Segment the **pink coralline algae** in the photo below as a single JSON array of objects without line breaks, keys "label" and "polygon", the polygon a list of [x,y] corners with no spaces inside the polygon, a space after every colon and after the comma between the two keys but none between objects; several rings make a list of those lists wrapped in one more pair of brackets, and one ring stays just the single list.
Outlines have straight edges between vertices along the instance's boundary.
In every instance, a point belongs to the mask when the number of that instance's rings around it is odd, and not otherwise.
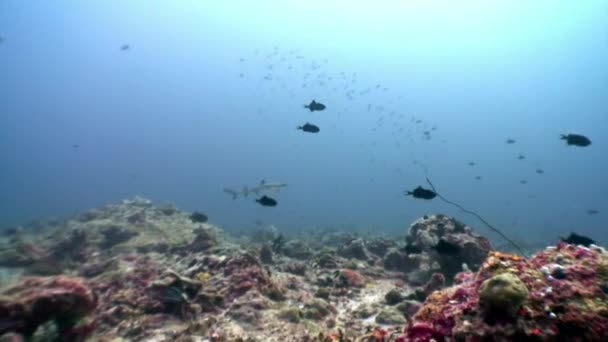
[{"label": "pink coralline algae", "polygon": [[226,296],[229,301],[241,296],[250,290],[256,290],[260,293],[274,300],[283,300],[285,293],[285,288],[274,279],[266,268],[253,256],[247,253],[244,253],[239,256],[234,257],[227,262],[224,270],[224,274],[227,278],[228,289]]},{"label": "pink coralline algae", "polygon": [[93,331],[93,322],[81,322],[85,317],[94,311],[97,305],[96,299],[92,291],[81,279],[61,276],[57,277],[37,277],[23,278],[20,282],[0,293],[0,335],[12,332],[21,335],[26,338],[34,334],[38,327],[48,322],[54,322],[61,341],[78,341],[82,340]]},{"label": "pink coralline algae", "polygon": [[[459,340],[474,341],[499,340],[538,341],[553,340],[576,341],[604,341],[608,333],[608,255],[603,249],[595,247],[589,248],[561,243],[554,247],[550,247],[528,259],[492,251],[477,273],[461,273],[455,276],[455,286],[431,293],[406,330],[403,341]],[[488,305],[488,289],[496,292],[496,296],[506,296],[496,300],[502,305]],[[500,278],[495,290],[485,281]],[[485,291],[484,299],[480,301],[480,291]]]},{"label": "pink coralline algae", "polygon": [[365,286],[365,280],[363,276],[357,272],[352,270],[344,269],[340,271],[339,277],[339,281],[338,286],[345,287],[349,287],[360,288]]},{"label": "pink coralline algae", "polygon": [[151,285],[159,276],[161,272],[160,266],[155,262],[146,257],[138,257],[132,258],[129,256],[124,258],[123,262],[128,263],[129,272],[115,274],[114,276],[92,282],[92,286],[99,297],[101,304],[98,312],[99,322],[102,328],[107,327],[112,327],[118,324],[124,317],[135,314],[135,312],[150,313],[158,313],[163,312],[164,308],[161,301],[153,295]]}]

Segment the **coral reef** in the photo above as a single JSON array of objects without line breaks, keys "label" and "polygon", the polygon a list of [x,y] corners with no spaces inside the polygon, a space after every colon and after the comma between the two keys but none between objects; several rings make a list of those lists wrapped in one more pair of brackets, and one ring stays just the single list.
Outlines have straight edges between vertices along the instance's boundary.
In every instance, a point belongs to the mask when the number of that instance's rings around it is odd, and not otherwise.
[{"label": "coral reef", "polygon": [[517,312],[527,300],[529,292],[524,283],[515,275],[511,273],[502,273],[485,280],[481,285],[479,289],[479,305],[486,310],[486,316],[497,315],[502,315],[515,316]]},{"label": "coral reef", "polygon": [[3,291],[0,295],[0,336],[7,333],[15,333],[27,338],[33,336],[39,328],[48,322],[53,323],[58,339],[65,341],[77,341],[82,340],[91,333],[94,327],[94,322],[83,322],[86,316],[92,313],[97,305],[96,299],[92,291],[82,280],[60,276],[58,277],[44,278],[38,277],[24,278],[17,283]]},{"label": "coral reef", "polygon": [[[527,340],[603,341],[608,331],[608,300],[604,290],[608,277],[608,255],[603,249],[596,247],[589,248],[561,243],[554,247],[549,247],[528,259],[492,251],[477,273],[466,272],[458,274],[452,287],[432,293],[413,319],[413,324],[407,328],[406,336],[408,341],[454,340]],[[560,279],[552,275],[555,269],[561,269],[565,275]]]},{"label": "coral reef", "polygon": [[[472,228],[454,219],[444,215],[438,214],[436,215],[427,215],[417,220],[410,226],[406,239],[408,245],[420,250],[422,254],[430,257],[424,261],[429,272],[428,276],[434,272],[442,272],[450,282],[454,275],[462,270],[464,264],[472,270],[477,270],[492,248],[488,239],[475,233]],[[457,248],[457,253],[444,254],[437,252],[434,247],[442,241],[450,244]],[[435,263],[439,267],[432,267]]]},{"label": "coral reef", "polygon": [[[545,250],[530,259],[490,251],[489,243],[463,224],[442,215],[427,216],[412,224],[405,240],[355,234],[325,228],[288,236],[272,225],[253,231],[250,236],[231,236],[209,222],[194,222],[189,215],[172,205],[154,206],[148,199],[136,198],[89,211],[65,220],[41,220],[15,229],[0,239],[0,262],[3,284],[12,283],[0,294],[0,339],[80,341],[88,337],[94,341],[312,341],[363,341],[384,342],[512,339],[527,340],[599,340],[608,333],[608,258],[603,250],[562,244]],[[445,241],[458,246],[460,253],[446,257],[435,249],[438,241]],[[54,277],[29,277],[33,274],[62,274]],[[463,271],[463,263],[477,272]],[[50,301],[58,305],[41,305]]]}]

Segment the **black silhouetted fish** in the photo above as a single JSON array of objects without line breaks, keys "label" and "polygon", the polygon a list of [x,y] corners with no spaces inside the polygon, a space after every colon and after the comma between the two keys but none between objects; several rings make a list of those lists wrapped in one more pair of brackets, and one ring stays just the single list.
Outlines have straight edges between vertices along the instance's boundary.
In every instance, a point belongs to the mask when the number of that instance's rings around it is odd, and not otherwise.
[{"label": "black silhouetted fish", "polygon": [[562,241],[567,243],[570,244],[582,245],[588,247],[592,244],[597,244],[594,240],[590,238],[585,236],[579,235],[573,232],[572,231],[568,237],[569,238],[561,238]]},{"label": "black silhouetted fish", "polygon": [[77,144],[73,144],[72,147],[73,148],[77,149],[77,148],[81,147]]},{"label": "black silhouetted fish", "polygon": [[524,160],[526,158],[523,154],[519,154],[517,158],[519,160]]},{"label": "black silhouetted fish", "polygon": [[436,193],[431,190],[425,189],[420,186],[417,187],[417,188],[412,191],[406,191],[404,195],[409,196],[411,195],[412,197],[421,199],[430,200],[436,197]]},{"label": "black silhouetted fish", "polygon": [[448,242],[442,239],[432,248],[438,253],[444,255],[454,255],[459,254],[461,250],[460,246],[450,242]]},{"label": "black silhouetted fish", "polygon": [[255,200],[258,203],[263,206],[273,207],[277,205],[278,203],[276,200],[265,195],[260,198]]},{"label": "black silhouetted fish", "polygon": [[121,51],[125,51],[130,49],[130,46],[128,45],[122,45],[120,49]]},{"label": "black silhouetted fish", "polygon": [[325,109],[327,107],[323,104],[315,101],[315,100],[311,100],[313,101],[308,105],[304,105],[304,108],[306,108],[310,110],[311,112],[316,111],[321,111]]},{"label": "black silhouetted fish", "polygon": [[585,136],[577,134],[562,134],[561,137],[562,140],[566,140],[568,146],[569,145],[573,145],[582,147],[589,146],[591,143],[590,139]]},{"label": "black silhouetted fish", "polygon": [[317,133],[321,130],[320,129],[318,126],[308,123],[306,123],[302,126],[298,126],[297,129],[299,129],[305,132],[313,133]]},{"label": "black silhouetted fish", "polygon": [[516,142],[516,140],[511,138],[510,138],[506,140],[506,144],[515,144]]},{"label": "black silhouetted fish", "polygon": [[544,174],[544,170],[542,169],[537,169],[534,171],[538,174]]},{"label": "black silhouetted fish", "polygon": [[600,212],[598,210],[594,209],[590,209],[585,212],[589,215],[596,215]]},{"label": "black silhouetted fish", "polygon": [[195,212],[190,215],[190,219],[195,223],[203,223],[207,221],[208,219],[208,217],[204,214],[199,212]]}]

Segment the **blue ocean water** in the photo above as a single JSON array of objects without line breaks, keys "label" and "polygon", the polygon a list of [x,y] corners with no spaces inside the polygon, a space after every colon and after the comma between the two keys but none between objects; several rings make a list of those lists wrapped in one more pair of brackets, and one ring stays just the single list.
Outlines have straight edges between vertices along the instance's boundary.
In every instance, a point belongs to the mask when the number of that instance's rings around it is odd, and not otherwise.
[{"label": "blue ocean water", "polygon": [[[365,232],[402,232],[413,220],[425,214],[438,212],[452,215],[485,233],[485,228],[478,220],[439,200],[425,201],[403,196],[403,192],[425,184],[428,176],[443,196],[477,212],[515,239],[550,243],[573,230],[606,243],[608,172],[607,109],[608,77],[608,4],[604,1],[568,2],[543,1],[391,2],[314,1],[300,2],[261,1],[241,2],[162,1],[34,1],[3,0],[0,6],[0,226],[8,227],[41,217],[69,215],[138,194],[159,203],[175,203],[180,209],[204,211],[212,222],[228,230],[247,231],[260,222],[295,231],[326,227]],[[222,189],[257,185],[261,179],[289,184],[274,197],[280,204],[273,208],[259,206],[251,196],[234,200]],[[593,141],[590,147],[566,146],[559,134],[581,132]],[[312,113],[302,107],[314,99],[327,105],[327,110]],[[308,134],[295,128],[307,122],[320,126],[320,134]]]}]

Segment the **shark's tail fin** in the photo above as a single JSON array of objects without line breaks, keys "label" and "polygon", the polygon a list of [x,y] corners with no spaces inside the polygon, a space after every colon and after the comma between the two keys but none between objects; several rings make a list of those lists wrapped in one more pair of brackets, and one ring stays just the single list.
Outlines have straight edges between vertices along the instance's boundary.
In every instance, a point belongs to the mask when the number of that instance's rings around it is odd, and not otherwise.
[{"label": "shark's tail fin", "polygon": [[238,197],[238,193],[234,190],[228,188],[224,188],[224,192],[228,193],[228,194],[232,195],[233,200],[234,200]]}]

